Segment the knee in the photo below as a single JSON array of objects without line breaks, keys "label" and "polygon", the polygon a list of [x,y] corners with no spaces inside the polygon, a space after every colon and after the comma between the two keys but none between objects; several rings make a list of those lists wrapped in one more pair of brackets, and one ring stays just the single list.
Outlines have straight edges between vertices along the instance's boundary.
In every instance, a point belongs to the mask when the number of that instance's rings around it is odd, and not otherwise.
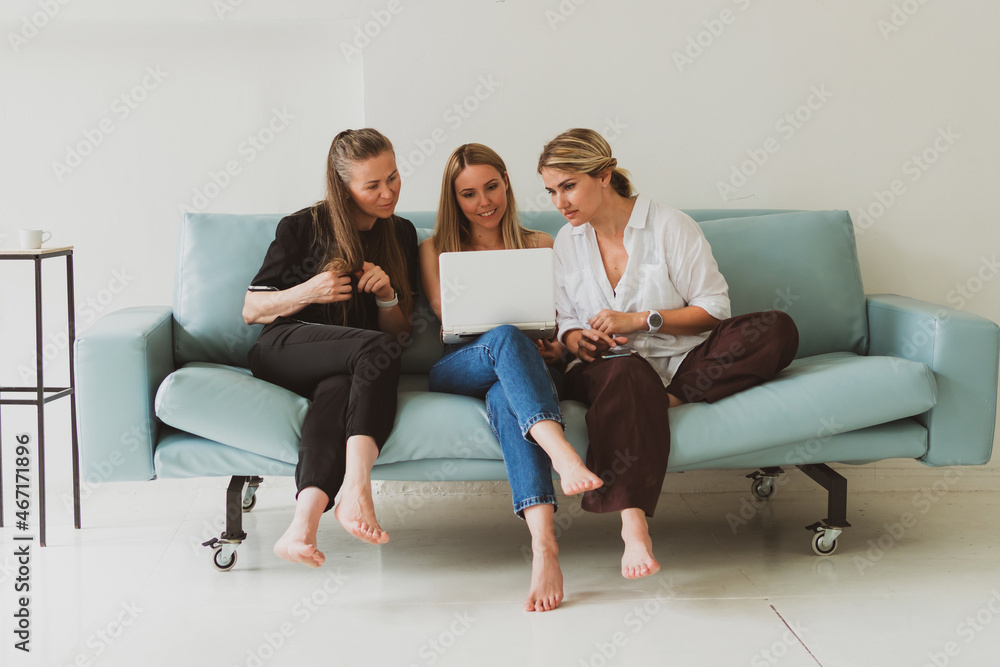
[{"label": "knee", "polygon": [[799,339],[799,335],[797,327],[793,319],[786,313],[782,311],[773,311],[776,317],[773,327],[773,336],[782,343],[786,350],[790,349],[793,355],[797,350]]},{"label": "knee", "polygon": [[485,343],[494,349],[498,349],[507,348],[519,352],[525,351],[533,348],[534,344],[527,336],[514,325],[505,324],[492,329],[481,337],[480,341]]},{"label": "knee", "polygon": [[501,342],[517,344],[522,341],[526,341],[528,339],[515,325],[505,324],[497,327],[483,335],[489,336],[495,340]]}]

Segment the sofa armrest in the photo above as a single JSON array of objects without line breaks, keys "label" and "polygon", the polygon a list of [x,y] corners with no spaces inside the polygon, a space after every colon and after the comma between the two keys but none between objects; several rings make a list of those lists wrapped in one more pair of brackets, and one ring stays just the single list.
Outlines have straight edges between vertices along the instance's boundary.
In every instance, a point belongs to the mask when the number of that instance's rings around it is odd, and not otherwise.
[{"label": "sofa armrest", "polygon": [[985,464],[990,458],[994,436],[1000,355],[1000,327],[987,319],[962,311],[897,295],[868,295],[868,316],[870,332],[869,356],[891,356],[923,362],[935,373],[938,395],[935,407],[917,418],[928,429],[928,451],[921,461],[932,466]]},{"label": "sofa armrest", "polygon": [[75,346],[76,386],[78,414],[77,421],[82,463],[81,475],[88,482],[149,480],[155,476],[153,457],[159,426],[154,413],[153,403],[157,389],[167,375],[174,371],[172,312],[169,307],[137,307],[123,309],[106,315],[76,338]]}]

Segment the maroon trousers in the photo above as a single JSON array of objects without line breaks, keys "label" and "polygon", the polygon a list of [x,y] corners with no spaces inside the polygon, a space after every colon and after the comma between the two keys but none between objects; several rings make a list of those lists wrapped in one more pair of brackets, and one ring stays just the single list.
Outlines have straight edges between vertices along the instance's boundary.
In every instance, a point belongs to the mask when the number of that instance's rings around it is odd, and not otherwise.
[{"label": "maroon trousers", "polygon": [[769,380],[792,362],[798,347],[798,331],[792,319],[780,310],[741,315],[721,322],[700,345],[689,352],[666,389],[652,365],[638,355],[599,360],[576,365],[565,376],[565,397],[589,405],[586,417],[590,444],[586,461],[588,468],[604,480],[602,488],[584,493],[582,504],[583,510],[600,513],[640,507],[647,516],[652,516],[660,494],[666,471],[670,445],[669,425],[667,415],[670,393],[687,402],[713,402]]}]

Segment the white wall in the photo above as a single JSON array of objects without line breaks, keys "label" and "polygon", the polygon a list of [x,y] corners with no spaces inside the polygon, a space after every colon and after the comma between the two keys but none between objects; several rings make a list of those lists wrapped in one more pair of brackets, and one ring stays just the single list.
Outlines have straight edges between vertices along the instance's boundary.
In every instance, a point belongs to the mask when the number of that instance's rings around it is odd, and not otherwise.
[{"label": "white wall", "polygon": [[[548,207],[534,165],[543,143],[569,126],[589,126],[604,132],[644,193],[677,207],[843,208],[874,213],[858,238],[866,291],[899,293],[958,307],[1000,322],[1000,283],[986,261],[1000,253],[1000,236],[991,214],[1000,135],[995,119],[1000,50],[995,34],[1000,8],[987,0],[952,3],[928,0],[825,1],[682,0],[666,3],[595,0],[467,0],[372,0],[332,3],[315,0],[180,0],[167,4],[116,0],[8,0],[0,12],[0,245],[13,245],[20,227],[50,228],[54,243],[76,245],[78,319],[83,329],[103,310],[170,302],[176,233],[181,205],[221,212],[285,212],[309,204],[321,195],[323,159],[331,137],[342,128],[375,125],[393,139],[405,174],[401,210],[435,208],[443,163],[454,146],[467,141],[486,142],[505,156],[522,208]],[[32,363],[27,267],[0,266],[0,380],[19,381]],[[54,168],[103,121],[114,129],[68,174]],[[295,116],[251,162],[245,140],[267,128],[276,108]],[[62,268],[47,268],[47,322],[60,323]],[[899,475],[938,474],[915,465],[888,463],[855,472],[851,479]],[[241,170],[210,202],[194,198],[230,160]],[[722,197],[718,187],[766,144],[773,152]],[[34,422],[30,409],[4,412],[4,437]],[[52,337],[50,369],[64,367],[65,345],[56,332]],[[941,131],[955,135],[946,152],[935,155],[932,147]],[[935,163],[915,172],[911,158],[927,149]],[[878,200],[895,182],[898,194],[882,211]],[[65,420],[56,403],[49,423],[56,434]],[[125,116],[121,95],[142,97]],[[147,77],[147,67],[166,72],[159,84]],[[794,127],[783,118],[797,111],[806,119]],[[990,480],[1000,479],[996,463],[985,470]],[[43,22],[42,5],[56,16]],[[33,36],[28,23],[45,24]],[[12,44],[11,32],[27,40]]]}]

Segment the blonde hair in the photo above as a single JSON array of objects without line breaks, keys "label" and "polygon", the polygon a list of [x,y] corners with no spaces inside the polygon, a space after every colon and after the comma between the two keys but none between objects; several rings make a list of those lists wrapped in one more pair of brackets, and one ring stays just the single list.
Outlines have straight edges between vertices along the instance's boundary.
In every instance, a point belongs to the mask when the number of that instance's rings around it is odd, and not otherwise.
[{"label": "blonde hair", "polygon": [[630,198],[633,193],[629,172],[617,166],[617,160],[613,157],[610,145],[598,132],[589,129],[575,128],[562,133],[545,145],[539,158],[537,169],[539,174],[546,168],[568,173],[580,173],[594,177],[598,177],[611,169],[611,186],[621,197]]},{"label": "blonde hair", "polygon": [[[323,269],[340,273],[354,273],[361,270],[365,259],[361,236],[354,223],[354,204],[348,185],[351,181],[354,167],[359,163],[379,156],[386,152],[394,152],[391,142],[380,132],[370,127],[358,130],[344,130],[333,139],[328,153],[326,181],[327,191],[325,199],[312,207],[313,241],[322,248]],[[368,260],[385,270],[397,294],[404,313],[412,312],[412,295],[404,252],[395,232],[392,218],[377,219],[369,235]],[[338,320],[343,323],[347,321],[349,312],[356,309],[358,300],[353,299],[329,305],[337,307]]]},{"label": "blonde hair", "polygon": [[500,226],[505,249],[522,249],[530,247],[528,240],[532,231],[522,227],[519,222],[515,199],[504,162],[496,152],[482,144],[471,143],[462,145],[453,152],[447,161],[442,180],[442,185],[437,218],[432,242],[437,253],[461,251],[464,243],[468,242],[471,234],[471,224],[459,206],[455,186],[455,181],[461,172],[470,165],[487,165],[493,167],[507,183],[506,196],[506,210],[501,220]]}]

